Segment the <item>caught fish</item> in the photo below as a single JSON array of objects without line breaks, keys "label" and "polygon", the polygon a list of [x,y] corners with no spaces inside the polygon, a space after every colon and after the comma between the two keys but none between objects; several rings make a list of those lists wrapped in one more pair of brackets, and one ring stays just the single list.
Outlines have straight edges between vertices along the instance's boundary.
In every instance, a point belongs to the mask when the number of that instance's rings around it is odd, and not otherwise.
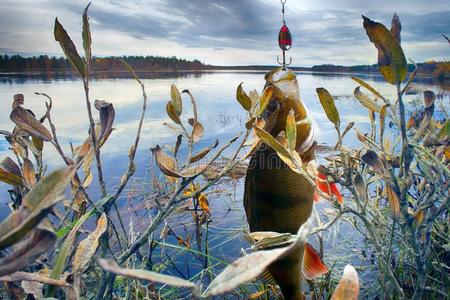
[{"label": "caught fish", "polygon": [[[251,157],[245,180],[244,205],[247,219],[251,232],[260,231],[276,231],[274,232],[296,234],[301,225],[307,221],[312,212],[315,187],[304,176],[293,171],[280,159],[275,151],[265,144],[261,142]],[[286,119],[290,111],[294,110],[297,132],[295,149],[308,167],[314,170],[314,156],[318,131],[306,108],[300,99],[299,88],[295,74],[291,70],[284,68],[278,68],[265,75],[266,84],[265,88],[271,86],[273,90],[273,95],[262,116],[265,130],[277,139],[283,138],[286,128]],[[315,251],[309,244],[292,250],[279,260],[270,265],[264,277],[270,276],[279,285],[285,300],[302,299],[301,284],[302,278],[311,279],[328,271]]]}]

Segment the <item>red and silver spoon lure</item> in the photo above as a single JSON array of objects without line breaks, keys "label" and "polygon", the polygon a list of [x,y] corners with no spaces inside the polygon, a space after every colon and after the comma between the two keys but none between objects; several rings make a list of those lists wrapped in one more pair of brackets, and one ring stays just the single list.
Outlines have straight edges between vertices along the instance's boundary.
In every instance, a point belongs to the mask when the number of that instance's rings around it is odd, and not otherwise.
[{"label": "red and silver spoon lure", "polygon": [[277,62],[284,68],[292,63],[292,59],[291,57],[289,63],[286,63],[286,61],[285,52],[292,48],[292,36],[289,29],[286,24],[284,16],[285,12],[285,4],[287,0],[280,0],[280,1],[282,5],[282,22],[283,24],[279,32],[278,39],[279,46],[282,51],[282,61],[280,61],[278,55],[277,58]]}]

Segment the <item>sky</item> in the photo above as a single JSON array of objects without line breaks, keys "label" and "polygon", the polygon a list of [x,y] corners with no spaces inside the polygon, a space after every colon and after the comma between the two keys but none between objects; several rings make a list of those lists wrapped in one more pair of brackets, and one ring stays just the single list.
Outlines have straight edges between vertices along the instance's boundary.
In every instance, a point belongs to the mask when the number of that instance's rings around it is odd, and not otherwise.
[{"label": "sky", "polygon": [[[280,0],[93,0],[89,11],[93,43],[93,52],[95,56],[142,55],[175,56],[187,59],[198,59],[204,63],[216,65],[274,65],[280,52],[277,41],[278,32],[281,25],[281,5]],[[362,24],[361,13],[390,27],[391,18],[394,12],[398,14],[402,23],[402,46],[407,57],[417,62],[450,59],[450,47],[440,33],[450,36],[450,0],[286,0],[286,22],[293,36],[293,47],[286,55],[292,57],[294,66],[311,66],[317,64],[333,64],[348,65],[376,63],[376,49],[369,41]],[[68,0],[0,0],[0,54],[19,54],[28,56],[44,54],[59,56],[64,55],[52,36],[55,16],[63,24],[81,52],[81,15],[88,1]]]}]

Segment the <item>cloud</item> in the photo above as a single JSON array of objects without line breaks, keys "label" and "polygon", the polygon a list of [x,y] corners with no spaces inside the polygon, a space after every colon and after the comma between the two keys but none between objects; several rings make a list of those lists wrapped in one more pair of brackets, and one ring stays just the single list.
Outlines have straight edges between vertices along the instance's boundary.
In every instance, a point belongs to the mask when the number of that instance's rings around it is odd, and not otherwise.
[{"label": "cloud", "polygon": [[[96,55],[150,54],[196,58],[211,64],[272,64],[278,51],[277,36],[281,21],[280,3],[276,0],[192,0],[188,1],[174,0],[129,1],[95,0],[90,11]],[[432,0],[426,5],[420,0],[394,2],[389,0],[371,1],[342,0],[333,4],[317,1],[308,0],[304,1],[287,1],[286,20],[293,34],[294,44],[291,54],[296,65],[308,65],[324,63],[349,64],[374,63],[376,55],[374,47],[370,44],[362,26],[361,13],[389,25],[394,10],[398,12],[403,24],[402,37],[406,54],[418,62],[432,58],[445,58],[448,53],[448,46],[439,34],[450,28],[450,13],[446,1]],[[52,38],[53,18],[57,14],[76,42],[80,42],[80,15],[85,3],[66,0],[38,2],[30,1],[22,6],[12,5],[7,1],[0,5],[0,48],[6,48],[13,52],[46,53],[61,53]]]}]

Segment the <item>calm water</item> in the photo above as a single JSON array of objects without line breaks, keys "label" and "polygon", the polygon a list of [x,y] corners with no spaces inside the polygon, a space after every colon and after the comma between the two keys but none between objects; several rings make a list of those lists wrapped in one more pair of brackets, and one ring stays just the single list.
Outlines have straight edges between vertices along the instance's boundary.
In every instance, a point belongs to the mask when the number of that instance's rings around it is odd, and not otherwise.
[{"label": "calm water", "polygon": [[[149,100],[137,161],[137,172],[120,205],[127,220],[127,227],[132,226],[135,232],[142,230],[149,221],[143,194],[151,190],[151,177],[155,168],[148,149],[156,145],[173,144],[177,135],[161,123],[170,121],[165,112],[165,106],[169,98],[171,84],[176,84],[180,90],[189,89],[197,100],[200,120],[205,128],[205,135],[195,149],[200,149],[218,139],[222,144],[243,130],[247,116],[235,99],[236,88],[242,81],[247,92],[253,89],[261,90],[264,84],[263,72],[214,72],[209,73],[158,75],[144,80]],[[0,128],[12,131],[13,127],[9,119],[10,107],[14,93],[23,93],[25,97],[25,106],[32,109],[39,117],[45,112],[44,98],[33,94],[36,92],[45,92],[53,98],[52,115],[60,141],[66,153],[70,153],[69,141],[78,146],[87,136],[87,118],[81,81],[73,78],[53,78],[10,76],[2,75],[0,79],[0,97],[3,108],[0,113]],[[115,129],[103,149],[103,164],[106,175],[108,190],[113,190],[127,166],[127,150],[133,142],[142,103],[141,90],[133,79],[98,79],[91,82],[91,99],[101,99],[113,103],[116,110]],[[219,260],[210,260],[211,270],[224,268],[220,260],[229,262],[240,255],[241,248],[247,248],[248,244],[243,240],[241,231],[246,222],[242,206],[243,180],[223,184],[220,190],[209,196],[212,212],[212,221],[209,225],[209,254]],[[326,145],[334,145],[336,138],[334,129],[325,116],[316,95],[315,88],[323,86],[335,96],[343,127],[353,120],[362,132],[369,132],[370,124],[367,111],[351,96],[357,84],[347,75],[333,75],[298,73],[301,96],[310,113],[319,125],[321,132],[319,143]],[[157,251],[155,261],[166,261],[167,272],[180,276],[191,277],[200,272],[205,262],[202,256],[188,255],[179,250],[175,238],[167,238],[164,252]],[[335,255],[342,250],[342,256],[347,256],[354,262],[363,264],[359,237],[347,234],[345,224],[328,238],[324,252]],[[190,231],[192,220],[189,213],[174,216],[169,223],[174,231],[180,236],[194,235]],[[359,75],[389,98],[394,95],[394,88],[382,82],[380,77],[372,75]],[[50,145],[46,145],[44,157],[49,169],[64,165]],[[0,221],[9,213],[7,186],[0,182]],[[430,89],[437,93],[449,88],[427,83],[416,83],[417,89]],[[10,155],[7,142],[2,139],[0,143],[0,158]],[[349,146],[358,144],[352,132],[346,137],[345,144]],[[184,98],[184,118],[191,114],[189,100]],[[171,262],[167,262],[167,250],[174,255]],[[420,95],[409,95],[407,101],[417,99]],[[97,188],[94,183],[89,189],[95,194]],[[327,203],[319,203],[319,210],[323,210]],[[447,93],[443,101],[450,101]]]}]

